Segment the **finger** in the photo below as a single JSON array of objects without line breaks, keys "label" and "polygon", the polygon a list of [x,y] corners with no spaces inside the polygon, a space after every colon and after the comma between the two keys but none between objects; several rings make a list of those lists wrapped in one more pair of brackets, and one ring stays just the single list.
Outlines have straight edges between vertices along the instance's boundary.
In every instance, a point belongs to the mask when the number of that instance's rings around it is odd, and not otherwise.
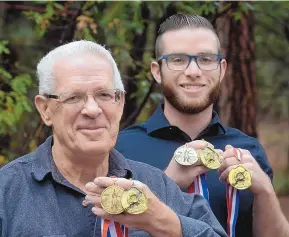
[{"label": "finger", "polygon": [[90,182],[85,185],[85,189],[87,190],[87,193],[92,195],[95,194],[101,194],[104,189],[105,188],[102,188],[98,186],[93,182]]},{"label": "finger", "polygon": [[100,195],[86,195],[85,198],[85,200],[89,203],[93,204],[94,206],[101,207],[101,200]]},{"label": "finger", "polygon": [[115,183],[117,179],[116,178],[104,177],[98,177],[94,179],[93,183],[97,186],[101,188],[105,188],[110,186],[114,184]]},{"label": "finger", "polygon": [[91,209],[94,214],[99,217],[105,219],[110,220],[112,219],[112,215],[111,215],[103,210],[101,207],[93,206],[95,207],[91,207],[93,208]]},{"label": "finger", "polygon": [[234,168],[238,167],[240,165],[235,165],[228,167],[228,168],[221,172],[219,179],[221,182],[226,182],[228,178],[229,174],[230,171]]},{"label": "finger", "polygon": [[250,151],[247,151],[249,150],[239,148],[244,156],[246,154],[247,155],[251,155]]},{"label": "finger", "polygon": [[195,149],[204,149],[209,146],[209,147],[213,149],[215,147],[212,144],[204,140],[197,140],[187,143],[187,146],[191,147]]},{"label": "finger", "polygon": [[132,185],[132,180],[121,178],[115,178],[103,177],[99,177],[94,180],[94,184],[100,187],[101,188],[105,188],[113,185],[114,184],[119,186],[125,189],[129,189]]},{"label": "finger", "polygon": [[239,161],[234,157],[228,158],[228,156],[225,160],[224,158],[219,169],[219,172],[223,172],[225,170],[229,167],[237,165],[240,165],[240,161]]},{"label": "finger", "polygon": [[148,185],[146,185],[141,182],[137,180],[134,180],[133,182],[133,186],[140,190],[141,191],[145,192],[149,190],[150,189],[146,186]]},{"label": "finger", "polygon": [[236,158],[236,153],[234,151],[235,148],[231,146],[230,148],[227,148],[227,146],[226,147],[227,149],[223,152],[223,157],[224,159],[234,157]]},{"label": "finger", "polygon": [[243,154],[242,151],[238,148],[234,148],[233,151],[234,155],[237,159],[238,161],[242,162],[242,158]]},{"label": "finger", "polygon": [[125,189],[126,190],[127,190],[133,186],[135,181],[130,179],[120,178],[118,178],[116,182],[116,186],[117,185]]},{"label": "finger", "polygon": [[225,150],[229,150],[235,148],[233,146],[228,144],[228,145],[225,146]]}]

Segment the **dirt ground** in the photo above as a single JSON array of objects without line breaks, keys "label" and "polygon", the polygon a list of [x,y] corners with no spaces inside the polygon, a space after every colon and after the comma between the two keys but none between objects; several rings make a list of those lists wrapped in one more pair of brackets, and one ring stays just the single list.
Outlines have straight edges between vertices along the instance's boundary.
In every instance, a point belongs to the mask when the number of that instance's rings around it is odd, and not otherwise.
[{"label": "dirt ground", "polygon": [[[287,121],[276,123],[276,121],[265,120],[258,122],[258,135],[260,143],[263,145],[269,160],[271,164],[274,171],[275,177],[278,172],[282,172],[288,165],[289,156],[288,152],[289,140],[289,122]],[[283,196],[278,198],[279,199],[282,210],[286,217],[289,222],[289,196]]]}]

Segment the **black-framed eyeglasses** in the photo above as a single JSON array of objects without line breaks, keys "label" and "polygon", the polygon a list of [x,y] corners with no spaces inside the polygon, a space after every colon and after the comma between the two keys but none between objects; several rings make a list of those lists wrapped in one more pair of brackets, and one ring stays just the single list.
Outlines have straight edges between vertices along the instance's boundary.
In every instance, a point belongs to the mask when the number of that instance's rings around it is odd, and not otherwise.
[{"label": "black-framed eyeglasses", "polygon": [[[86,103],[88,98],[88,94],[87,93],[79,92],[65,92],[67,93],[62,93],[58,95],[48,94],[44,94],[44,97],[58,100],[60,103],[64,104],[68,104],[78,106],[82,106]],[[99,105],[105,105],[109,103],[114,103],[119,102],[121,98],[121,94],[126,92],[117,89],[99,89],[101,90],[97,90],[92,93],[94,99],[97,103]]]},{"label": "black-framed eyeglasses", "polygon": [[158,63],[162,62],[160,61],[164,59],[165,59],[167,66],[170,70],[179,71],[184,70],[188,68],[192,60],[193,59],[194,59],[198,67],[202,70],[209,71],[217,69],[222,59],[222,55],[220,54],[199,54],[195,55],[181,54],[166,54],[158,58]]}]

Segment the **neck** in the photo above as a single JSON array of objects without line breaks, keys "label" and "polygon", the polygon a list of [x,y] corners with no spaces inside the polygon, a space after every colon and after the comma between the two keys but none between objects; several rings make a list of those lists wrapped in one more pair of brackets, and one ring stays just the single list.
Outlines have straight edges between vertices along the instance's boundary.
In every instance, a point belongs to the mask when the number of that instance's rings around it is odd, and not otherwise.
[{"label": "neck", "polygon": [[190,136],[192,140],[196,138],[209,124],[211,122],[212,116],[213,105],[211,105],[203,111],[199,113],[195,114],[188,114],[182,113],[177,110],[170,104],[166,101],[165,100],[164,107],[164,112],[165,116],[168,120],[171,125],[176,126]]},{"label": "neck", "polygon": [[57,168],[66,180],[86,193],[85,184],[91,182],[97,177],[107,176],[109,167],[109,154],[103,155],[97,155],[97,154],[93,157],[89,157],[83,154],[82,156],[78,154],[77,157],[71,153],[66,151],[60,146],[55,141],[52,150],[53,159],[55,163]]}]

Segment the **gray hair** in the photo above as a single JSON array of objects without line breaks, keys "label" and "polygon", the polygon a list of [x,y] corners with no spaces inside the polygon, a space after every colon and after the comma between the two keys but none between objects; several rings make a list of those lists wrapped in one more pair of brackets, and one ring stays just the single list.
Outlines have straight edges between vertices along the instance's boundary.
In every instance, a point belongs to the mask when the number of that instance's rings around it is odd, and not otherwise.
[{"label": "gray hair", "polygon": [[74,41],[60,46],[54,49],[44,56],[40,61],[37,66],[37,75],[39,82],[39,94],[41,95],[48,94],[52,94],[54,89],[54,81],[55,79],[53,75],[53,67],[57,60],[63,57],[71,56],[78,53],[88,53],[101,54],[105,56],[112,65],[113,73],[113,79],[115,88],[124,91],[124,86],[116,63],[109,50],[105,49],[105,47],[101,45],[91,41],[83,40],[78,41]]}]

